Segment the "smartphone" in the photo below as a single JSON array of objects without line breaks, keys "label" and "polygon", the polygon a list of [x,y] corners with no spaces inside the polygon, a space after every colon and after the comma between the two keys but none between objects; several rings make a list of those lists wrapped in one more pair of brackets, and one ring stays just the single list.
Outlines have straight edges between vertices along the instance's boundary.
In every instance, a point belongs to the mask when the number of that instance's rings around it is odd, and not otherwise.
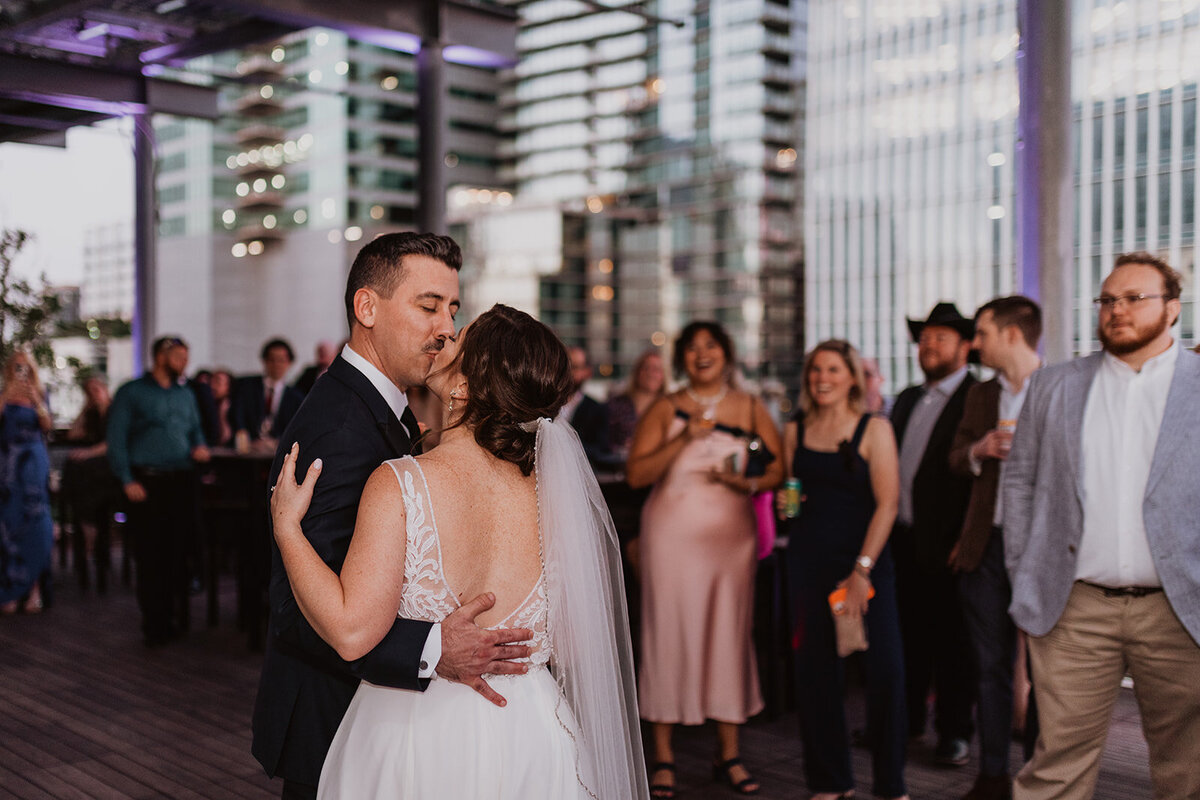
[{"label": "smartphone", "polygon": [[[845,613],[846,609],[846,605],[847,589],[843,586],[832,591],[828,597],[829,604],[833,614],[838,615]],[[874,587],[870,587],[868,591],[868,599],[872,599],[875,595]]]}]

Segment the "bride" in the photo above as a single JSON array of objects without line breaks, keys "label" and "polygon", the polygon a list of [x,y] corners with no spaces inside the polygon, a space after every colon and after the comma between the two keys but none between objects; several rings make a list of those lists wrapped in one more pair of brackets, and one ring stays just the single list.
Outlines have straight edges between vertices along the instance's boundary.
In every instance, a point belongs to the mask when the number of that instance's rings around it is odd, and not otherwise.
[{"label": "bride", "polygon": [[438,355],[427,385],[448,411],[439,445],[427,454],[387,461],[372,474],[362,497],[352,543],[339,577],[322,561],[303,534],[300,524],[323,466],[315,460],[301,484],[296,483],[297,445],[286,458],[271,503],[275,534],[297,602],[314,629],[348,661],[364,655],[384,636],[396,615],[438,622],[467,599],[487,590],[496,596],[492,609],[476,619],[481,626],[533,629],[532,655],[521,675],[489,676],[507,700],[503,708],[491,705],[468,686],[436,678],[423,693],[361,683],[337,732],[320,776],[320,798],[515,798],[544,797],[613,800],[648,797],[632,677],[632,661],[619,558],[612,523],[575,432],[564,422],[552,422],[572,391],[570,364],[563,345],[546,326],[520,311],[499,304],[473,322]]}]

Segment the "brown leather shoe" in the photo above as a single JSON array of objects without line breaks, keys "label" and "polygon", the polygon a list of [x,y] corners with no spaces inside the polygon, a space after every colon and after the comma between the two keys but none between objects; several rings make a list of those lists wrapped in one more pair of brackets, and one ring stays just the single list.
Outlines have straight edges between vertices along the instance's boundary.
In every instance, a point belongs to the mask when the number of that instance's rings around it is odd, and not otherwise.
[{"label": "brown leather shoe", "polygon": [[1007,776],[986,776],[981,774],[977,778],[976,782],[969,792],[964,796],[962,800],[1012,800],[1012,779]]}]

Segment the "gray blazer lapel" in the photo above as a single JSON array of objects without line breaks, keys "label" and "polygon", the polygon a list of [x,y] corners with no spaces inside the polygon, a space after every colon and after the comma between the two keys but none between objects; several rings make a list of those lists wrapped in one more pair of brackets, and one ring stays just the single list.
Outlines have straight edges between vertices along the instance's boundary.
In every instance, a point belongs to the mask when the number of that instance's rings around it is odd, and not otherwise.
[{"label": "gray blazer lapel", "polygon": [[1088,393],[1101,362],[1102,354],[1095,354],[1075,361],[1076,368],[1065,376],[1063,384],[1063,394],[1065,418],[1064,433],[1066,438],[1065,447],[1069,462],[1071,478],[1074,482],[1076,495],[1082,505],[1084,501],[1082,476],[1080,470],[1082,439],[1082,429]]},{"label": "gray blazer lapel", "polygon": [[1176,452],[1196,426],[1196,405],[1200,390],[1200,357],[1185,348],[1179,354],[1166,403],[1144,496],[1148,498],[1156,484],[1168,470]]}]

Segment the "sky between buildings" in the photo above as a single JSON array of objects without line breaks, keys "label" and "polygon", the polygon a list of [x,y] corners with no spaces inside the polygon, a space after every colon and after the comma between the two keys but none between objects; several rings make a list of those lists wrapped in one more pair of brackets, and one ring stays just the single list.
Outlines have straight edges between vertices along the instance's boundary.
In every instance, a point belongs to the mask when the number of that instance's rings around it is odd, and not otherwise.
[{"label": "sky between buildings", "polygon": [[134,199],[132,141],[128,122],[118,121],[90,128],[80,127],[68,131],[66,149],[8,143],[0,146],[0,229],[22,228],[36,238],[27,243],[16,265],[22,277],[37,279],[43,272],[52,284],[79,284],[83,277],[83,231],[99,225],[134,221]]}]

